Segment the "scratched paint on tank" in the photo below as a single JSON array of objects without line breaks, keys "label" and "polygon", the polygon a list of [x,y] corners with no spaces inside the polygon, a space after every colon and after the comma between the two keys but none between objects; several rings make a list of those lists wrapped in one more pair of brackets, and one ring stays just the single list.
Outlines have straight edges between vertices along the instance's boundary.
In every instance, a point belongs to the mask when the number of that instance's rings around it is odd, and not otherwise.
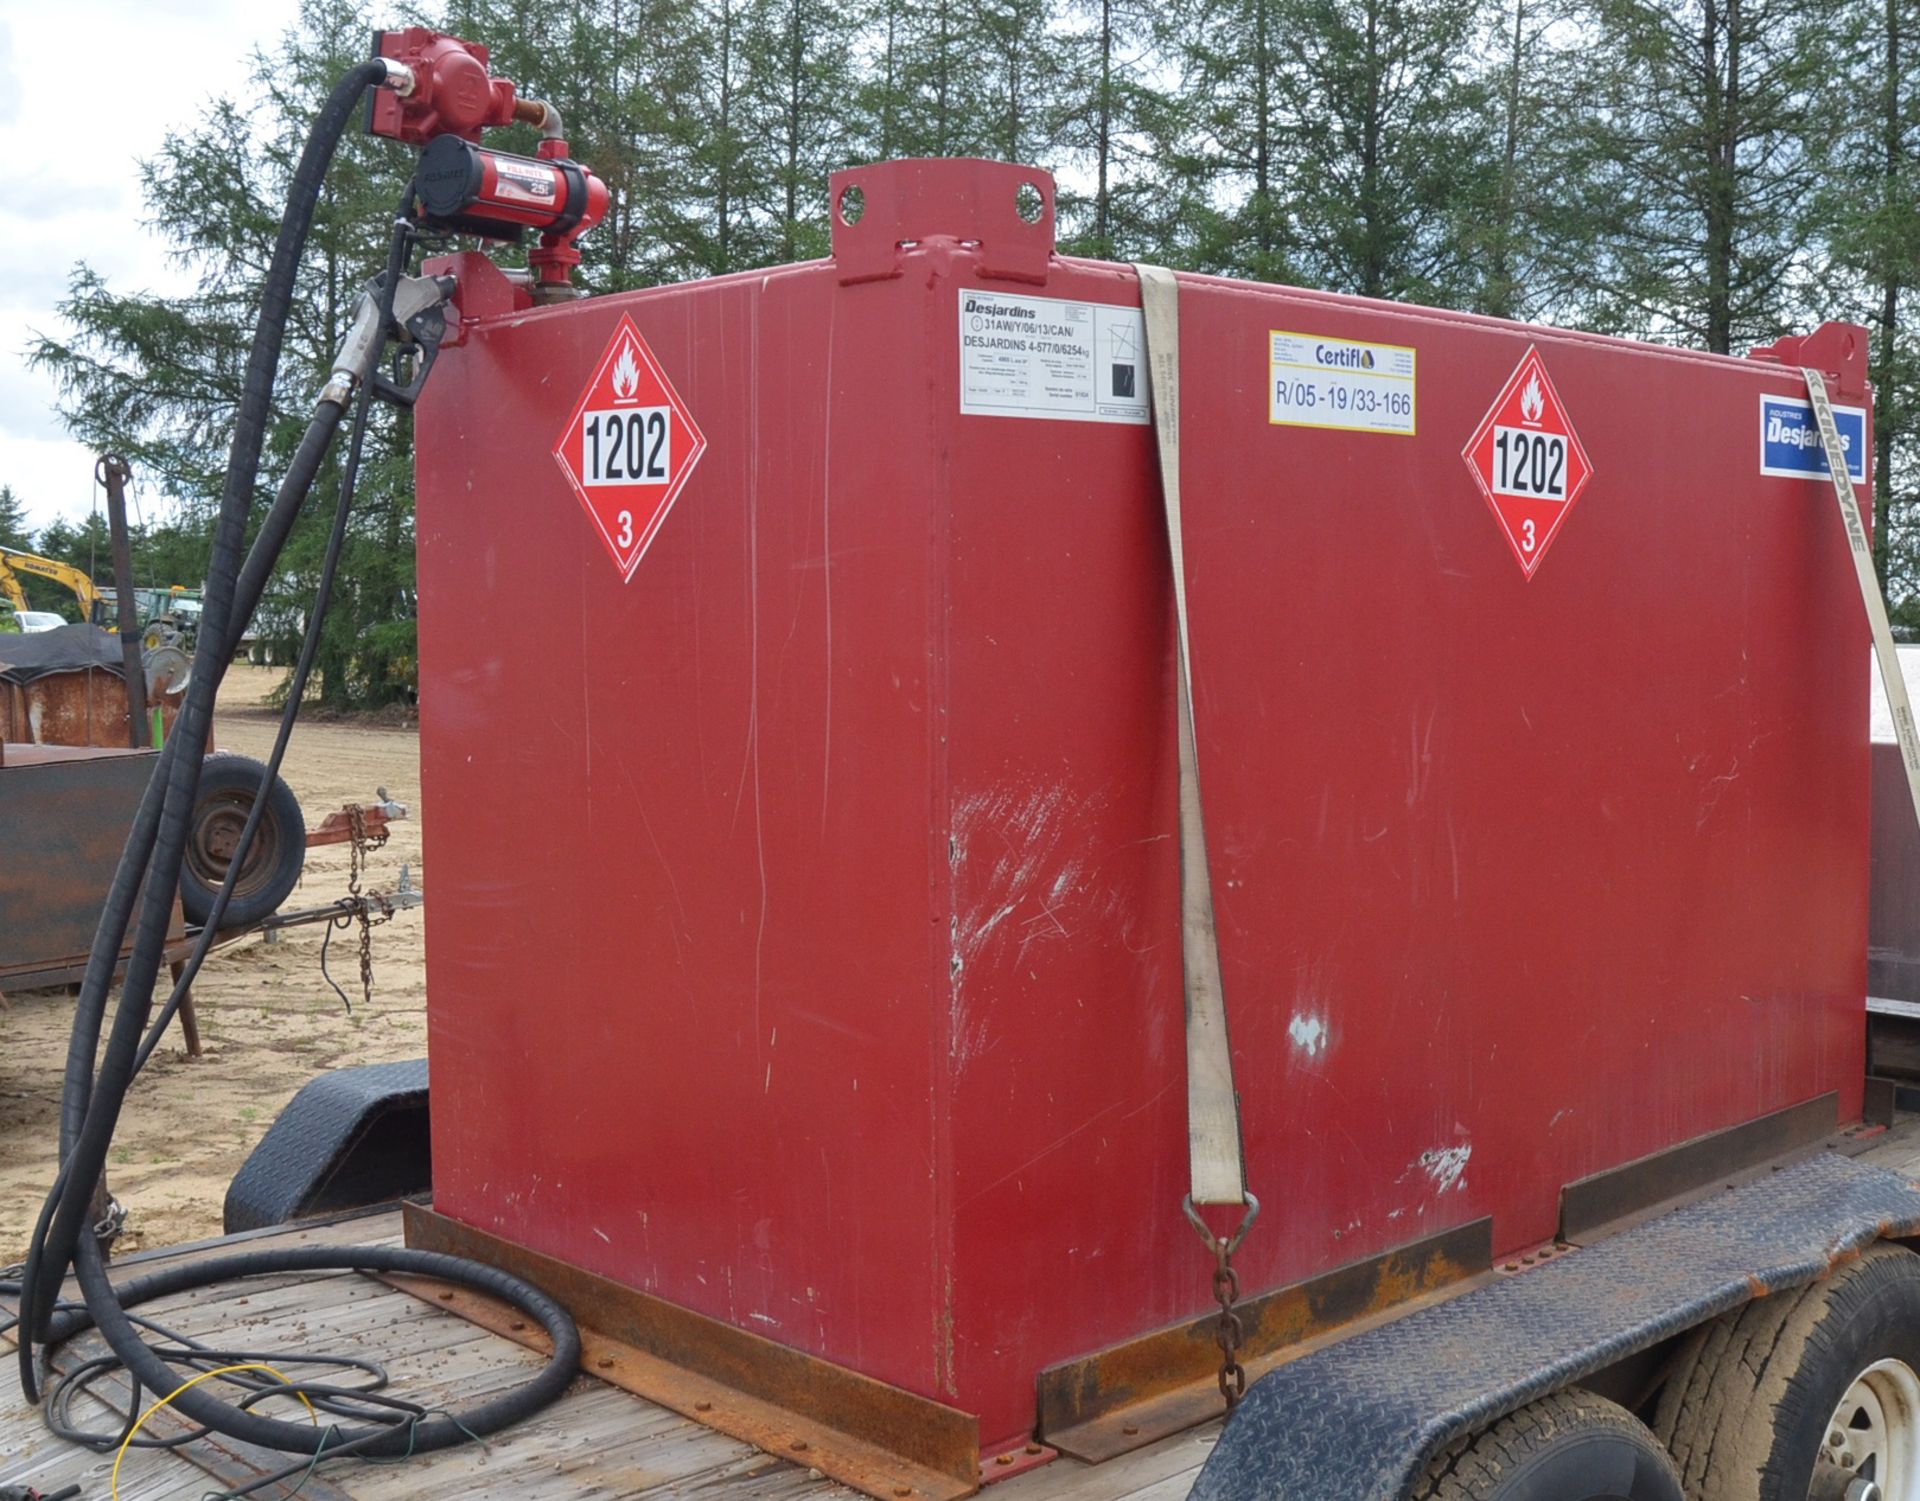
[{"label": "scratched paint on tank", "polygon": [[[420,416],[424,828],[437,872],[428,917],[437,1200],[455,1217],[980,1414],[989,1445],[1031,1426],[1035,1371],[1209,1307],[1206,1258],[1179,1213],[1185,1170],[1170,599],[1147,428],[959,415],[954,300],[965,285],[1131,307],[1139,294],[1128,269],[1056,257],[1039,283],[987,276],[992,224],[960,212],[978,163],[873,168],[870,215],[902,172],[946,218],[877,228],[913,244],[845,283],[831,262],[487,320],[444,356]],[[1867,873],[1864,644],[1842,539],[1817,485],[1757,475],[1754,396],[1796,386],[1783,369],[1281,289],[1183,277],[1185,488],[1201,763],[1252,1184],[1270,1208],[1241,1257],[1248,1291],[1280,1285],[1489,1214],[1502,1250],[1551,1235],[1562,1183],[1833,1089],[1858,1114]],[[544,453],[621,315],[631,314],[710,439],[699,468],[630,584],[620,585]],[[1535,578],[1523,579],[1458,453],[1529,344],[1538,345],[1596,472]],[[1279,327],[1419,349],[1418,435],[1352,434],[1268,423],[1266,332]]]},{"label": "scratched paint on tank", "polygon": [[[822,376],[844,307],[820,293],[818,274],[714,282],[688,294],[609,300],[480,330],[449,364],[422,425],[421,588],[444,605],[422,619],[427,797],[441,809],[431,1043],[445,1125],[436,1152],[436,1196],[446,1212],[711,1314],[925,1391],[935,1387],[931,1306],[941,1279],[929,1172],[928,705],[924,520],[894,497],[926,492],[924,450],[866,442],[859,407]],[[523,460],[528,432],[547,429],[623,311],[630,313],[691,404],[711,446],[631,584],[593,556],[600,539]]]}]

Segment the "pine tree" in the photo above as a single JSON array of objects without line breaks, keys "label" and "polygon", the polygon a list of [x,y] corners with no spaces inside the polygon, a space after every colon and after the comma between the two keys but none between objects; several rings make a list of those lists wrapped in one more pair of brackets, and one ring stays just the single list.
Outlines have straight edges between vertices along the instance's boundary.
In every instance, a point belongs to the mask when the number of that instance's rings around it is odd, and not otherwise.
[{"label": "pine tree", "polygon": [[1286,205],[1286,100],[1298,81],[1282,71],[1285,0],[1198,0],[1179,18],[1182,40],[1178,91],[1190,108],[1157,118],[1158,149],[1171,178],[1168,210],[1157,239],[1175,264],[1267,281],[1294,280],[1296,240]]},{"label": "pine tree", "polygon": [[1564,0],[1502,0],[1502,9],[1493,13],[1481,84],[1493,129],[1488,138],[1493,161],[1479,175],[1481,199],[1467,203],[1460,238],[1481,274],[1471,304],[1476,311],[1503,318],[1534,318],[1561,306],[1584,258],[1565,198],[1564,184],[1582,168],[1576,158],[1582,91],[1578,30],[1567,25]]},{"label": "pine tree", "polygon": [[1482,181],[1490,166],[1486,92],[1472,70],[1470,48],[1482,25],[1481,0],[1286,0],[1279,36],[1288,88],[1290,207],[1303,268],[1314,285],[1371,296],[1458,304],[1477,278],[1462,229],[1467,205],[1484,196]]},{"label": "pine tree", "polygon": [[1817,313],[1864,323],[1871,331],[1871,368],[1875,389],[1875,563],[1885,589],[1905,603],[1894,612],[1910,628],[1920,623],[1920,534],[1916,534],[1916,513],[1920,506],[1920,331],[1913,314],[1920,301],[1920,69],[1920,0],[1854,0],[1838,30],[1846,59],[1845,87],[1830,92],[1851,106],[1819,142],[1816,217],[1825,230],[1826,259],[1815,281]]},{"label": "pine tree", "polygon": [[1155,128],[1163,123],[1174,102],[1154,78],[1161,45],[1175,39],[1160,10],[1143,0],[1071,0],[1066,19],[1079,28],[1069,33],[1062,59],[1061,144],[1090,186],[1077,193],[1070,177],[1059,193],[1060,241],[1076,253],[1112,260],[1141,251],[1153,240],[1152,207],[1162,176],[1153,147]]},{"label": "pine tree", "polygon": [[874,28],[872,76],[863,92],[875,158],[996,155],[995,126],[999,108],[991,98],[994,61],[990,56],[982,9],[968,0],[884,0]]},{"label": "pine tree", "polygon": [[830,246],[826,212],[828,174],[852,163],[852,128],[844,107],[857,88],[854,61],[858,28],[853,12],[833,0],[754,0],[747,23],[747,148],[758,164],[752,177],[764,187],[763,215],[770,228],[767,255],[781,264],[825,254]]},{"label": "pine tree", "polygon": [[10,485],[0,484],[0,545],[31,551],[35,543],[33,533],[26,520],[25,508]]},{"label": "pine tree", "polygon": [[753,208],[766,197],[765,158],[756,158],[751,148],[752,80],[749,69],[750,8],[757,0],[703,0],[696,64],[697,81],[686,123],[695,141],[691,152],[694,215],[690,236],[693,263],[701,274],[720,274],[764,264],[763,222]]},{"label": "pine tree", "polygon": [[979,86],[985,111],[983,135],[987,154],[1008,162],[1045,166],[1054,164],[1064,133],[1072,48],[1059,33],[1057,7],[1053,0],[988,0],[975,11],[976,44],[981,62]]},{"label": "pine tree", "polygon": [[1587,123],[1592,153],[1578,185],[1583,199],[1584,239],[1597,248],[1588,270],[1594,290],[1579,312],[1585,322],[1728,353],[1781,332],[1796,266],[1811,229],[1806,215],[1816,187],[1807,137],[1818,99],[1832,82],[1834,60],[1826,39],[1833,6],[1823,0],[1599,0],[1588,17],[1594,32],[1587,53],[1592,110]]},{"label": "pine tree", "polygon": [[[257,107],[216,98],[195,129],[171,135],[141,173],[151,222],[198,278],[192,291],[175,297],[119,292],[84,265],[75,268],[61,312],[77,331],[71,339],[39,338],[29,356],[60,383],[62,416],[78,440],[124,453],[142,478],[176,500],[182,524],[204,530],[217,504],[244,358],[291,171],[317,104],[341,73],[365,55],[372,14],[360,6],[306,0],[297,25],[257,58],[255,71],[268,85]],[[414,647],[410,421],[392,408],[377,403],[352,526],[317,665],[322,698],[336,704],[378,704],[408,691]],[[257,506],[264,506],[306,422],[310,402],[347,327],[361,284],[384,263],[387,230],[410,164],[402,148],[352,132],[342,142],[318,205],[288,328]],[[340,478],[341,447],[318,482],[262,612],[289,623],[300,618],[312,590]]]}]

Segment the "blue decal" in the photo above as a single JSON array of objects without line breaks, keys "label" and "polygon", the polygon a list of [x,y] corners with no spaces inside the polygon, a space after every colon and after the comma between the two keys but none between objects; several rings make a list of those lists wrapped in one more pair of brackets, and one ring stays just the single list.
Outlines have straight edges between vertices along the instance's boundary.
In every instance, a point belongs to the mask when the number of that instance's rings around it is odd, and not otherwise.
[{"label": "blue decal", "polygon": [[[1761,398],[1761,474],[1788,477],[1825,477],[1829,472],[1818,427],[1809,401],[1763,394]],[[1866,414],[1863,408],[1834,406],[1835,423],[1846,455],[1849,474],[1857,483],[1866,480]]]}]

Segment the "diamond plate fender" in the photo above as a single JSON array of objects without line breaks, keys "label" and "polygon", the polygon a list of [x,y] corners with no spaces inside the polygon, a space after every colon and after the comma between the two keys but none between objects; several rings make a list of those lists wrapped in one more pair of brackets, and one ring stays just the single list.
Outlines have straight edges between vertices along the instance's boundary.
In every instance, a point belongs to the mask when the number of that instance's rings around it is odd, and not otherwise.
[{"label": "diamond plate fender", "polygon": [[431,1171],[428,1159],[428,1064],[422,1059],[335,1069],[314,1079],[295,1094],[230,1183],[224,1206],[224,1230],[231,1234],[278,1224],[306,1215],[382,1202],[430,1187]]},{"label": "diamond plate fender", "polygon": [[1519,1277],[1499,1281],[1337,1344],[1273,1371],[1251,1387],[1190,1492],[1192,1501],[1393,1501],[1445,1444],[1565,1385],[1752,1299],[1811,1283],[1877,1239],[1920,1231],[1920,1188],[1895,1174],[1829,1153],[1821,1153],[1605,1240]]}]

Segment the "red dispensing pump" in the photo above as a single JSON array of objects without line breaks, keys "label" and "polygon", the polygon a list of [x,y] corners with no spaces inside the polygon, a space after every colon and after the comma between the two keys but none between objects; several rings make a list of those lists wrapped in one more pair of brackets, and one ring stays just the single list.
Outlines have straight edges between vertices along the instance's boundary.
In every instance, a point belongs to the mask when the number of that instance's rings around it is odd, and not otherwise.
[{"label": "red dispensing pump", "polygon": [[[576,241],[606,214],[610,193],[602,180],[570,156],[557,108],[542,101],[519,97],[514,82],[491,75],[487,47],[418,27],[376,33],[375,54],[406,71],[397,86],[373,94],[367,126],[368,131],[422,148],[416,179],[416,208],[425,226],[494,240],[519,241],[528,229],[539,233],[539,243],[528,255],[536,301],[561,301],[576,295],[570,272],[582,259]],[[515,123],[534,124],[543,136],[534,158],[501,152],[479,144],[482,131]]]}]

